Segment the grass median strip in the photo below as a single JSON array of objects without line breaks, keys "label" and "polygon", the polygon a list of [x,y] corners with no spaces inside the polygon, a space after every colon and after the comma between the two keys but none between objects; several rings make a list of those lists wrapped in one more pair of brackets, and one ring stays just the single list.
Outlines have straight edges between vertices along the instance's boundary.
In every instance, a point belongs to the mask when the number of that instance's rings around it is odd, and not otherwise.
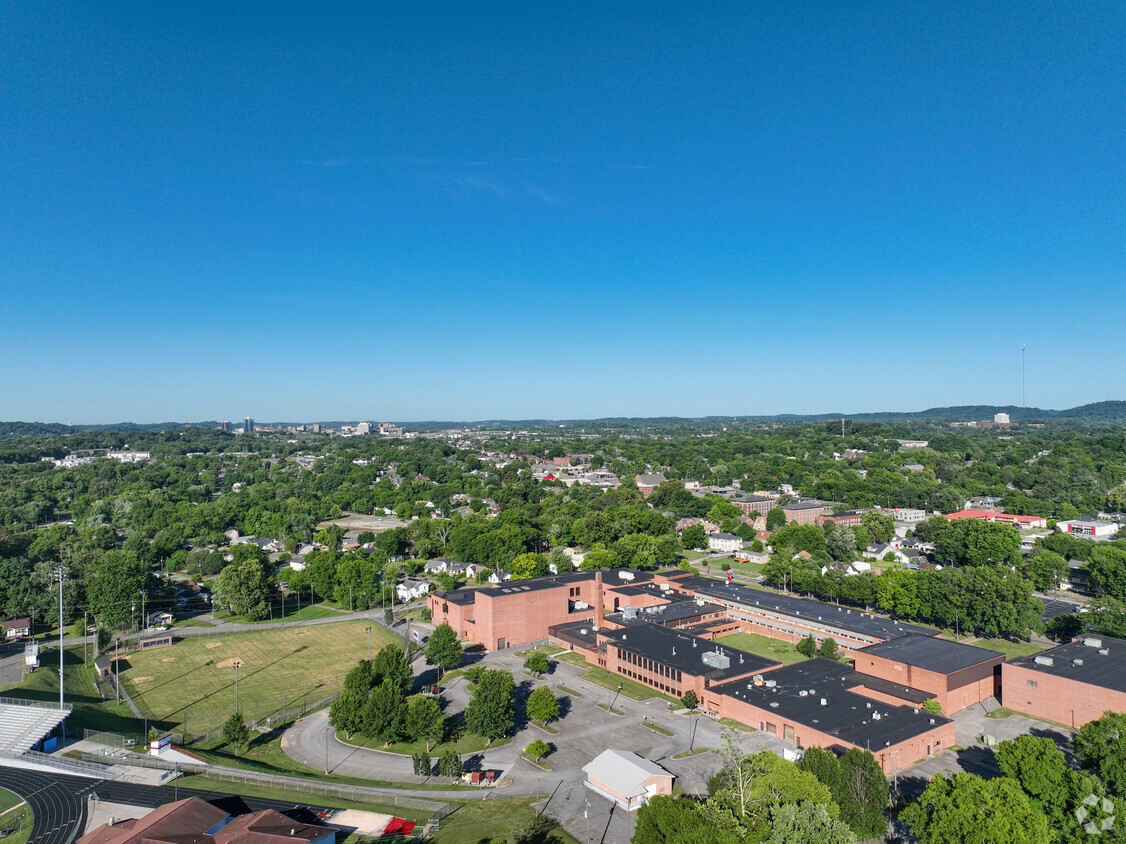
[{"label": "grass median strip", "polygon": [[656,724],[646,721],[642,721],[641,725],[653,731],[669,737],[674,737],[676,733]]}]

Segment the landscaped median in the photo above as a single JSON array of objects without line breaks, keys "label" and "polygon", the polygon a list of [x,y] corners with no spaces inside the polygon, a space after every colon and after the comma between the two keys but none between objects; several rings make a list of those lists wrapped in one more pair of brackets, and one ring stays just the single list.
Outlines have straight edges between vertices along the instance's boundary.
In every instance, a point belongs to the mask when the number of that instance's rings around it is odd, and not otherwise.
[{"label": "landscaped median", "polygon": [[499,748],[511,743],[512,737],[503,737],[490,741],[483,737],[468,732],[462,733],[460,739],[456,738],[450,739],[438,744],[432,744],[428,750],[425,741],[405,742],[395,742],[387,744],[381,744],[376,740],[357,734],[349,738],[340,729],[335,733],[340,741],[353,746],[406,756],[422,753],[428,753],[435,758],[447,752],[453,752],[459,755],[478,753],[486,750]]}]

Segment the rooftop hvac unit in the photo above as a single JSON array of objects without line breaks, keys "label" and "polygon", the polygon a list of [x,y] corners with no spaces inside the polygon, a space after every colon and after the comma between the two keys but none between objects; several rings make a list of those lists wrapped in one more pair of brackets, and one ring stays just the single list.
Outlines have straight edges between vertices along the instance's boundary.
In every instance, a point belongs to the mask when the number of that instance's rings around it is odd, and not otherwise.
[{"label": "rooftop hvac unit", "polygon": [[1104,656],[1109,655],[1109,649],[1105,648],[1102,648],[1098,650],[1099,654]]},{"label": "rooftop hvac unit", "polygon": [[773,708],[777,708],[779,705],[778,701],[772,701],[768,704]]},{"label": "rooftop hvac unit", "polygon": [[805,690],[800,690],[799,693],[799,697],[804,698],[808,696],[808,692]]},{"label": "rooftop hvac unit", "polygon": [[706,664],[717,669],[726,669],[730,667],[731,662],[730,657],[720,651],[709,651],[702,654],[702,661]]},{"label": "rooftop hvac unit", "polygon": [[770,679],[765,681],[766,688],[775,688],[777,684],[777,681],[773,679]]},{"label": "rooftop hvac unit", "polygon": [[1099,638],[1091,637],[1087,637],[1083,639],[1083,644],[1088,647],[1097,648],[1102,648],[1102,640]]},{"label": "rooftop hvac unit", "polygon": [[882,716],[878,711],[873,713],[872,718],[875,721],[879,721],[882,717]]},{"label": "rooftop hvac unit", "polygon": [[1078,667],[1084,665],[1084,660],[1080,658],[1072,659],[1072,665]]},{"label": "rooftop hvac unit", "polygon": [[1047,656],[1036,656],[1034,659],[1034,663],[1039,665],[1048,666],[1052,666],[1054,663],[1054,658]]},{"label": "rooftop hvac unit", "polygon": [[826,698],[822,697],[820,700],[820,705],[823,706],[827,706],[828,702]]},{"label": "rooftop hvac unit", "polygon": [[935,719],[930,717],[929,722],[932,726],[933,725],[936,723]]},{"label": "rooftop hvac unit", "polygon": [[754,674],[752,677],[752,682],[754,686],[761,686],[763,683],[763,676],[760,674]]},{"label": "rooftop hvac unit", "polygon": [[637,608],[630,606],[625,606],[622,610],[622,614],[624,619],[631,620],[636,619],[638,612]]}]

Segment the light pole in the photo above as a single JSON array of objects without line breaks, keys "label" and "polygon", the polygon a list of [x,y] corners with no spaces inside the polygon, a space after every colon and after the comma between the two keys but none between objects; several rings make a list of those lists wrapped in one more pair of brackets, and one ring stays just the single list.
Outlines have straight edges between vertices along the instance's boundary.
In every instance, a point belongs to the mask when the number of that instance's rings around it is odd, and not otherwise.
[{"label": "light pole", "polygon": [[611,704],[609,708],[612,710],[613,708],[613,704],[616,703],[617,696],[619,695],[622,689],[622,685],[620,682],[617,686],[617,691]]},{"label": "light pole", "polygon": [[235,673],[235,713],[239,714],[240,711],[239,706],[238,683],[238,673],[241,666],[241,662],[237,660],[233,662],[233,666]]},{"label": "light pole", "polygon": [[369,625],[368,627],[364,628],[368,638],[368,660],[371,661],[371,635],[372,629]]},{"label": "light pole", "polygon": [[331,730],[331,726],[325,729],[324,737],[325,735],[325,765],[324,770],[326,777],[329,773],[328,750],[328,744],[329,734]]},{"label": "light pole", "polygon": [[60,684],[59,695],[59,707],[61,711],[64,707],[64,668],[65,656],[64,645],[63,592],[63,585],[68,573],[67,567],[60,566],[54,570],[54,577],[58,580],[59,586],[59,680]]}]

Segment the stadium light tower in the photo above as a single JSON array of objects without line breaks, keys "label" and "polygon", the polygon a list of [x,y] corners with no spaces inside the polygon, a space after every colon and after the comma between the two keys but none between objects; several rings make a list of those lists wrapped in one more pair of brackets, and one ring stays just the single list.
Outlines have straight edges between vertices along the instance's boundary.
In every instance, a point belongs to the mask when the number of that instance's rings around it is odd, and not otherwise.
[{"label": "stadium light tower", "polygon": [[64,641],[63,591],[63,584],[67,578],[68,570],[65,566],[58,566],[53,573],[59,584],[59,680],[60,684],[59,695],[59,704],[60,710],[64,709],[64,664],[65,660]]}]

